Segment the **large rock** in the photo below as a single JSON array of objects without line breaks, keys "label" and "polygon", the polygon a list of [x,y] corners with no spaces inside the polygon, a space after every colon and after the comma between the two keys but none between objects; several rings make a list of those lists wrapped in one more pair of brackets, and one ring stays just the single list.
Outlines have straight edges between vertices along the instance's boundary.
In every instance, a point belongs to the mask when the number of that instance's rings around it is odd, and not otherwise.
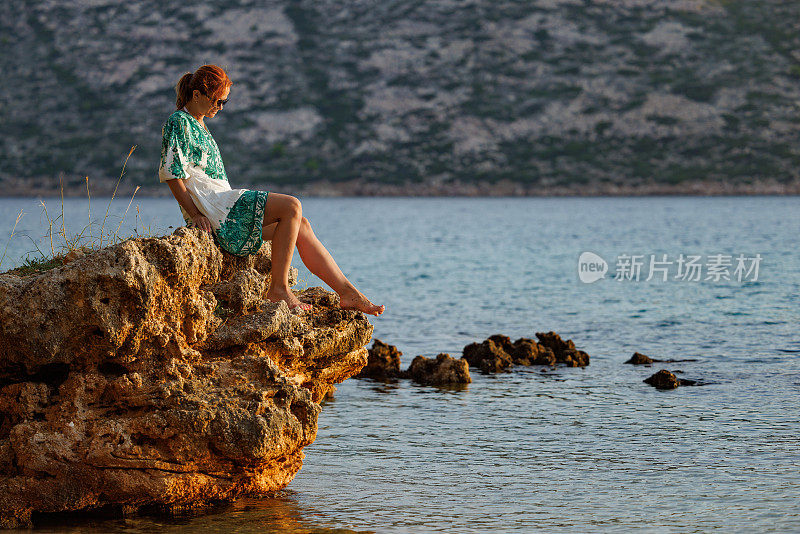
[{"label": "large rock", "polygon": [[183,507],[271,492],[287,485],[302,466],[303,448],[315,440],[320,401],[336,384],[357,373],[368,362],[365,346],[374,330],[362,313],[339,309],[337,296],[315,287],[298,296],[316,306],[312,313],[293,314],[285,304],[260,300],[269,276],[269,243],[256,255],[241,259],[220,251],[206,233],[182,228],[164,238],[133,239],[97,252],[80,256],[60,267],[39,274],[22,277],[7,273],[0,275],[0,523],[6,527],[30,524],[31,513],[110,508],[131,512],[142,506]]}]

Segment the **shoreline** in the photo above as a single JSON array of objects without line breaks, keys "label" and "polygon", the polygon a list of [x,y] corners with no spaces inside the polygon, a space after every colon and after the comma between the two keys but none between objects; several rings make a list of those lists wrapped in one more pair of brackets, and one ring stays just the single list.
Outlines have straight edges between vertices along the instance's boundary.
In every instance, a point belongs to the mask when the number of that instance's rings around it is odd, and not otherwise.
[{"label": "shoreline", "polygon": [[[651,181],[638,184],[621,184],[599,183],[558,185],[554,184],[526,184],[504,180],[493,182],[477,182],[417,183],[389,184],[351,180],[344,182],[317,181],[293,187],[271,183],[249,184],[231,184],[239,188],[255,189],[312,198],[362,197],[571,197],[642,196],[789,196],[800,195],[800,180],[782,183],[776,180],[761,180],[750,183],[694,182],[669,184]],[[1,198],[52,198],[61,196],[61,188],[37,185],[21,182],[6,185]],[[154,198],[171,196],[169,189],[162,184],[140,185],[135,197]],[[114,192],[116,182],[93,183],[91,197],[110,197]],[[120,183],[115,195],[127,200],[133,194],[138,184]],[[86,187],[82,185],[74,188],[64,188],[63,195],[70,198],[86,197]]]}]

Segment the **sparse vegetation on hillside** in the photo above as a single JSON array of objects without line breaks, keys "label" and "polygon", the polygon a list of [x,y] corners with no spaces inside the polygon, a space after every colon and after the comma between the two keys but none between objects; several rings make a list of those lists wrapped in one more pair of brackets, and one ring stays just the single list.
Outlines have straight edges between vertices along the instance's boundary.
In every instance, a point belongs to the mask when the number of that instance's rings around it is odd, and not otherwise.
[{"label": "sparse vegetation on hillside", "polygon": [[[15,89],[16,105],[0,107],[0,120],[6,133],[0,140],[0,180],[8,191],[57,190],[60,171],[70,192],[78,191],[82,175],[91,175],[97,188],[110,192],[121,146],[140,145],[121,190],[129,193],[138,184],[155,191],[161,127],[174,103],[173,85],[181,74],[207,61],[226,66],[234,82],[229,105],[210,125],[235,184],[295,188],[320,179],[332,182],[356,179],[389,185],[508,180],[531,186],[583,183],[634,184],[647,181],[669,184],[696,180],[740,182],[768,179],[784,182],[800,181],[800,153],[794,137],[800,118],[800,36],[795,28],[800,6],[794,2],[727,0],[593,2],[508,0],[468,4],[426,1],[410,4],[396,0],[365,4],[301,0],[264,7],[216,1],[199,6],[142,2],[138,5],[108,3],[12,3],[3,15],[0,64]],[[192,41],[190,54],[180,44]]]}]

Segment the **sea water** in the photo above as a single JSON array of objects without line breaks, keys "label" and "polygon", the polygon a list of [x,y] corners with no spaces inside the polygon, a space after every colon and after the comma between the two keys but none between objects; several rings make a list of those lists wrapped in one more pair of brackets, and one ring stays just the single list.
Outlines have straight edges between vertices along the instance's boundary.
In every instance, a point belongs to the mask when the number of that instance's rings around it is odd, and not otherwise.
[{"label": "sea water", "polygon": [[[587,368],[516,367],[508,373],[485,376],[472,369],[472,383],[463,388],[438,388],[401,381],[346,380],[323,406],[316,442],[306,448],[304,467],[287,488],[271,499],[243,499],[192,517],[143,517],[120,520],[65,520],[40,527],[46,532],[439,532],[736,531],[800,531],[800,332],[800,266],[798,197],[744,197],[532,198],[379,198],[303,199],[303,212],[347,276],[373,301],[387,306],[384,315],[372,319],[374,337],[401,349],[404,369],[416,355],[433,356],[443,351],[459,358],[464,346],[495,334],[535,338],[536,332],[555,331],[592,356]],[[28,251],[49,246],[48,223],[35,199],[0,199],[0,244],[2,248],[20,209],[24,212],[1,269],[18,264]],[[122,232],[166,233],[183,223],[171,199],[138,199],[122,221],[127,202],[115,200],[108,219]],[[660,392],[641,381],[663,367],[705,385]],[[588,284],[579,273],[579,257],[589,251],[606,264],[605,276]],[[66,200],[64,220],[78,230],[88,222],[86,200]],[[623,364],[636,350],[655,358],[697,360],[644,367]],[[295,256],[301,287],[322,285]],[[103,218],[107,200],[93,200],[93,218]],[[50,199],[47,210],[60,212],[60,200]]]}]

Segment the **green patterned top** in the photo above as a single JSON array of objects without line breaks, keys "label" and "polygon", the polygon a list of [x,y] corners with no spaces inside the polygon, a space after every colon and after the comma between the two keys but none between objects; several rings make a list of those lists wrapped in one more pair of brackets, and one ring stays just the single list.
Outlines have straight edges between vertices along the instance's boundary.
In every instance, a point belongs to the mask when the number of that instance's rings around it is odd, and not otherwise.
[{"label": "green patterned top", "polygon": [[199,166],[210,178],[228,181],[218,146],[210,133],[190,114],[182,110],[177,110],[169,116],[162,129],[162,140],[160,168],[166,168],[173,177],[187,179],[186,167],[189,163]]},{"label": "green patterned top", "polygon": [[[263,242],[263,224],[268,196],[268,192],[243,189],[232,189],[228,181],[219,150],[212,136],[198,120],[183,110],[176,110],[167,120],[162,129],[162,145],[159,178],[161,182],[181,178],[196,207],[211,223],[215,240],[220,247],[232,254],[243,256],[257,253]],[[192,224],[191,218],[181,205],[181,211],[187,224]]]}]

